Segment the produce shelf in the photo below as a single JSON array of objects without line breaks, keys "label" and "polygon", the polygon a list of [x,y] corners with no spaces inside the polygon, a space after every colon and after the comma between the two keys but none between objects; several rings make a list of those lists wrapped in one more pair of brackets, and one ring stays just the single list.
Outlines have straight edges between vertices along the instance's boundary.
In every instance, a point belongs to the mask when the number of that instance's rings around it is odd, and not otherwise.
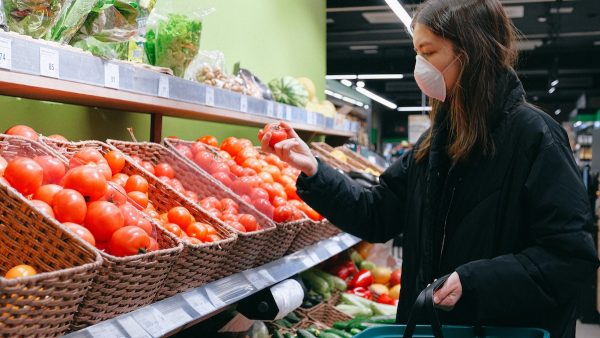
[{"label": "produce shelf", "polygon": [[256,268],[244,271],[152,304],[137,310],[72,333],[64,336],[70,338],[93,338],[97,337],[130,338],[148,338],[169,336],[209,318],[252,294],[304,271],[357,244],[361,239],[346,233],[342,233],[272,262]]},{"label": "produce shelf", "polygon": [[300,108],[255,98],[197,83],[143,68],[129,63],[99,58],[73,48],[9,33],[0,33],[0,95],[12,96],[152,114],[152,141],[161,142],[162,116],[168,116],[251,126],[262,126],[267,123],[282,120],[289,121],[305,138],[317,134],[330,136],[337,140],[350,138],[356,134],[355,127],[350,124],[336,125],[333,118],[328,118],[319,113],[309,112]]}]

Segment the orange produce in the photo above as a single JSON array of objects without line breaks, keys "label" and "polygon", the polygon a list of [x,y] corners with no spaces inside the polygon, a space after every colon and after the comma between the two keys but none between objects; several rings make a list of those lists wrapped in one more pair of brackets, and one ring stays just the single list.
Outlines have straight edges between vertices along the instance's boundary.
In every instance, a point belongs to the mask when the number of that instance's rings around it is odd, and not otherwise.
[{"label": "orange produce", "polygon": [[32,276],[37,274],[37,271],[32,266],[26,265],[18,265],[8,270],[5,275],[4,278],[9,279],[13,279],[17,278],[22,277]]}]

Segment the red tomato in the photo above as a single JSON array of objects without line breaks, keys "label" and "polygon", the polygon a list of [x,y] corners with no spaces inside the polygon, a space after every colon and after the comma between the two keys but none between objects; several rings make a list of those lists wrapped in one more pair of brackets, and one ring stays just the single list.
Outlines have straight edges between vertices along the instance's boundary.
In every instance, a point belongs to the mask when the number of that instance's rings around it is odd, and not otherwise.
[{"label": "red tomato", "polygon": [[238,177],[244,176],[244,169],[242,166],[235,164],[229,167],[231,173]]},{"label": "red tomato", "polygon": [[43,156],[39,156],[32,159],[37,162],[43,169],[43,184],[58,184],[64,175],[65,175],[66,169],[63,163],[59,160],[53,157],[54,156],[45,155]]},{"label": "red tomato", "polygon": [[238,222],[242,224],[246,230],[250,232],[255,231],[259,228],[256,218],[252,215],[248,214],[240,214],[238,220]]},{"label": "red tomato", "polygon": [[193,218],[190,212],[184,207],[178,206],[180,207],[175,207],[171,208],[168,212],[168,218],[169,222],[174,223],[178,225],[184,230],[189,224],[193,222]]},{"label": "red tomato", "polygon": [[215,209],[219,210],[223,208],[223,206],[220,200],[213,196],[211,196],[203,199],[200,203],[201,207],[208,210],[209,209]]},{"label": "red tomato", "polygon": [[55,184],[46,184],[48,185],[43,185],[39,188],[36,191],[33,196],[33,199],[40,200],[45,202],[50,205],[54,204],[53,203],[54,196],[55,196],[57,192],[61,191],[63,188],[62,186]]},{"label": "red tomato", "polygon": [[119,207],[124,218],[124,224],[125,226],[130,225],[136,225],[138,221],[139,218],[142,217],[139,211],[132,205],[128,203],[127,203],[120,206]]},{"label": "red tomato", "polygon": [[274,199],[277,197],[281,198],[287,201],[287,196],[284,188],[279,183],[275,182],[276,183],[265,183],[261,184],[261,188],[265,189],[268,193],[269,197],[269,201],[274,202]]},{"label": "red tomato", "polygon": [[268,200],[269,199],[255,199],[254,201],[253,199],[253,204],[256,209],[268,217],[271,218],[273,217],[274,208],[273,207]]},{"label": "red tomato", "polygon": [[109,182],[107,185],[107,190],[105,196],[100,200],[104,200],[113,203],[118,206],[125,204],[127,200],[127,193],[123,187],[113,182]]},{"label": "red tomato", "polygon": [[109,202],[103,201],[97,201],[89,204],[84,224],[87,229],[94,235],[95,239],[102,242],[109,240],[114,232],[124,226],[124,217],[119,207]]},{"label": "red tomato", "polygon": [[195,203],[197,203],[199,199],[198,195],[195,192],[187,190],[184,192],[184,196],[185,196],[191,200]]},{"label": "red tomato", "polygon": [[255,170],[250,168],[244,168],[243,173],[243,175],[244,177],[249,176],[256,176],[257,174]]},{"label": "red tomato", "polygon": [[258,159],[254,158],[249,158],[245,160],[242,165],[243,167],[252,169],[255,173],[259,173],[262,171],[262,167]]},{"label": "red tomato", "polygon": [[1,155],[0,157],[0,177],[4,175],[4,172],[8,163]]},{"label": "red tomato", "polygon": [[278,207],[287,205],[287,200],[284,198],[280,196],[275,196],[272,201],[273,206],[276,208]]},{"label": "red tomato", "polygon": [[222,218],[222,213],[217,209],[211,208],[213,209],[207,209],[206,212],[211,216],[215,218],[220,219]]},{"label": "red tomato", "polygon": [[236,221],[231,222],[227,223],[229,226],[236,230],[244,233],[247,232],[246,228],[240,223]]},{"label": "red tomato", "polygon": [[241,199],[245,201],[247,203],[251,205],[253,204],[251,198],[250,199],[249,195],[241,195]]},{"label": "red tomato", "polygon": [[107,181],[105,178],[94,166],[80,166],[73,169],[69,170],[62,180],[61,185],[65,188],[77,190],[79,192],[89,201],[94,201],[99,199],[105,195],[108,187]]},{"label": "red tomato", "polygon": [[207,234],[210,235],[217,235],[217,232],[215,228],[211,225],[207,223],[206,222],[205,226],[207,230]]},{"label": "red tomato", "polygon": [[238,215],[231,213],[224,213],[220,219],[225,223],[236,222],[238,221]]},{"label": "red tomato", "polygon": [[269,199],[269,195],[268,191],[262,188],[258,188],[258,187],[253,189],[250,195],[250,198],[253,200],[264,199],[268,201]]},{"label": "red tomato", "polygon": [[262,133],[263,134],[259,133],[259,141],[262,141],[263,136],[267,133],[271,132],[271,137],[269,143],[270,146],[273,147],[278,143],[288,138],[287,131],[277,122],[275,123],[269,123],[263,128]]},{"label": "red tomato", "polygon": [[258,152],[255,148],[251,147],[250,148],[246,148],[237,153],[235,157],[235,160],[237,164],[244,166],[244,162],[249,159],[258,157],[259,153]]},{"label": "red tomato", "polygon": [[305,203],[302,203],[301,207],[299,208],[306,216],[312,220],[317,221],[321,221],[323,218],[320,214]]},{"label": "red tomato", "polygon": [[158,163],[154,168],[156,177],[157,176],[165,176],[171,179],[175,177],[175,171],[172,166],[167,163]]},{"label": "red tomato", "polygon": [[201,152],[205,152],[209,151],[207,146],[204,144],[200,142],[195,142],[192,146],[191,148],[187,146],[183,145],[179,145],[180,148],[175,147],[177,148],[175,149],[184,149],[181,147],[187,147],[191,151],[193,155],[195,155]]},{"label": "red tomato", "polygon": [[62,222],[74,222],[72,223],[82,224],[85,219],[87,210],[85,199],[80,193],[75,190],[69,189],[64,189],[57,192],[54,197],[52,205],[56,219]]},{"label": "red tomato", "polygon": [[233,183],[233,181],[230,175],[232,175],[224,172],[216,172],[211,175],[214,179],[215,179],[220,182],[224,185],[228,187],[231,187]]},{"label": "red tomato", "polygon": [[132,224],[142,229],[151,237],[155,237],[156,235],[154,231],[154,227],[151,222],[144,217],[145,216],[140,215],[140,216],[137,220],[136,224]]},{"label": "red tomato", "polygon": [[186,158],[191,159],[193,158],[193,154],[191,149],[189,146],[185,145],[179,145],[175,147],[176,151]]},{"label": "red tomato", "polygon": [[183,192],[185,189],[180,181],[176,179],[171,179],[171,180],[170,184],[172,188],[179,192]]},{"label": "red tomato", "polygon": [[229,166],[225,163],[223,162],[213,161],[206,170],[211,174],[215,174],[213,173],[221,172],[229,174],[230,172]]},{"label": "red tomato", "polygon": [[291,184],[285,187],[285,192],[287,196],[288,199],[299,200],[301,200],[299,196],[297,194],[297,190],[295,184]]},{"label": "red tomato", "polygon": [[146,253],[151,245],[151,237],[143,230],[135,226],[126,226],[115,231],[110,238],[109,251],[112,255],[119,257],[128,256]]},{"label": "red tomato", "polygon": [[111,170],[112,175],[114,175],[121,172],[125,165],[125,157],[123,153],[119,151],[112,150],[112,151],[107,152],[104,156],[104,157],[108,164]]},{"label": "red tomato", "polygon": [[150,173],[153,174],[155,174],[155,168],[153,164],[149,162],[145,161],[142,161],[141,164],[142,167]]},{"label": "red tomato", "polygon": [[233,137],[229,137],[224,140],[223,141],[221,145],[221,150],[223,150],[230,154],[232,156],[234,156],[238,154],[242,149],[242,147],[237,138]]},{"label": "red tomato", "polygon": [[207,235],[208,235],[208,231],[206,226],[207,224],[199,222],[194,222],[190,224],[185,229],[186,234],[191,237],[203,241],[205,240]]},{"label": "red tomato", "polygon": [[94,237],[92,233],[87,229],[81,225],[69,222],[66,222],[62,224],[66,227],[76,235],[93,246],[96,246],[96,242]]},{"label": "red tomato", "polygon": [[281,175],[279,179],[277,180],[276,181],[285,187],[291,184],[295,184],[296,180],[287,175]]},{"label": "red tomato", "polygon": [[218,151],[218,157],[225,161],[229,161],[234,159],[233,158],[228,152],[221,150],[222,151]]},{"label": "red tomato", "polygon": [[270,174],[274,181],[279,181],[282,175],[280,170],[277,166],[269,164],[268,163],[265,167],[264,165],[263,171]]},{"label": "red tomato", "polygon": [[52,218],[56,218],[55,217],[52,207],[45,202],[40,200],[35,200],[35,199],[30,201],[37,210],[43,214]]},{"label": "red tomato", "polygon": [[274,180],[272,176],[267,172],[261,171],[263,172],[259,172],[258,175],[263,181],[263,182],[268,183],[274,183]]},{"label": "red tomato", "polygon": [[147,180],[143,177],[139,175],[130,175],[125,185],[125,191],[129,193],[129,192],[136,191],[146,193],[148,192],[149,184]]},{"label": "red tomato", "polygon": [[181,237],[183,232],[179,225],[172,223],[167,223],[162,226],[165,228],[165,229],[173,234],[178,237]]},{"label": "red tomato", "polygon": [[129,176],[125,174],[121,173],[117,173],[112,177],[111,181],[116,183],[123,187],[124,188],[126,183],[129,178]]},{"label": "red tomato", "polygon": [[68,142],[68,139],[65,137],[59,134],[54,134],[49,136],[46,138],[52,139],[58,141],[64,142]]},{"label": "red tomato", "polygon": [[88,165],[94,165],[107,164],[107,162],[99,151],[93,148],[88,147],[80,150],[76,153],[72,157],[69,162],[69,166],[71,169],[79,166]]},{"label": "red tomato", "polygon": [[149,194],[138,191],[132,191],[127,194],[127,195],[132,201],[137,203],[133,205],[140,210],[146,209],[148,206],[149,200],[148,195]]},{"label": "red tomato", "polygon": [[282,206],[276,207],[274,211],[273,218],[274,221],[278,223],[282,223],[289,222],[292,218],[292,207],[283,205]]},{"label": "red tomato", "polygon": [[225,210],[226,209],[232,208],[236,210],[239,210],[239,205],[232,199],[228,198],[224,198],[220,200],[221,208],[221,209]]},{"label": "red tomato", "polygon": [[155,238],[150,237],[150,244],[147,249],[147,252],[152,252],[160,250],[159,245]]},{"label": "red tomato", "polygon": [[38,133],[35,130],[28,126],[22,125],[16,125],[12,127],[11,127],[4,132],[5,134],[12,135],[21,136],[34,141],[37,141],[38,137]]},{"label": "red tomato", "polygon": [[252,147],[254,146],[252,142],[248,139],[243,138],[239,138],[238,141],[242,148],[243,149],[247,148]]},{"label": "red tomato", "polygon": [[195,141],[200,142],[214,147],[218,147],[219,145],[217,138],[213,136],[209,135],[205,136],[202,136]]},{"label": "red tomato", "polygon": [[216,242],[221,240],[221,239],[218,235],[214,234],[209,234],[206,239],[206,242]]},{"label": "red tomato", "polygon": [[4,173],[4,177],[9,183],[13,187],[22,194],[26,196],[32,194],[42,185],[43,179],[43,168],[38,163],[31,159],[22,157],[18,157],[9,161]]},{"label": "red tomato", "polygon": [[211,153],[207,151],[201,151],[203,152],[198,152],[194,157],[194,161],[197,165],[203,169],[208,171],[209,168],[212,163],[215,162],[215,156]]}]

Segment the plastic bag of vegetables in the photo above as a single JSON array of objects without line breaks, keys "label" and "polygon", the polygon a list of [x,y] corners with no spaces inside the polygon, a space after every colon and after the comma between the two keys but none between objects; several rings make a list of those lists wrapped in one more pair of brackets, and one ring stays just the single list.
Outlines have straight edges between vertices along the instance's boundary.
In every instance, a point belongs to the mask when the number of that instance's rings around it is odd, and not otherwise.
[{"label": "plastic bag of vegetables", "polygon": [[97,39],[93,37],[86,37],[86,38],[72,42],[71,45],[75,47],[80,48],[83,50],[88,51],[94,55],[104,58],[109,59],[113,59],[126,60],[128,53],[128,42],[104,42]]},{"label": "plastic bag of vegetables", "polygon": [[165,5],[164,8],[158,7],[153,11],[148,19],[145,48],[149,63],[153,65],[172,69],[176,76],[182,77],[187,67],[198,53],[199,49],[202,27],[202,19],[215,10],[213,9],[183,13],[178,13],[172,10],[169,5]]},{"label": "plastic bag of vegetables", "polygon": [[305,87],[295,78],[290,76],[286,76],[280,79],[273,79],[268,85],[272,92],[273,98],[278,102],[299,107],[305,107],[308,100],[308,93]]},{"label": "plastic bag of vegetables", "polygon": [[6,15],[6,21],[9,30],[18,33],[31,36],[35,38],[43,37],[50,29],[57,20],[63,9],[69,6],[73,0],[3,0],[3,8]]},{"label": "plastic bag of vegetables", "polygon": [[7,31],[8,29],[7,22],[4,9],[4,4],[3,0],[0,0],[0,29]]},{"label": "plastic bag of vegetables", "polygon": [[151,12],[154,8],[156,4],[156,0],[137,0],[138,5],[137,9],[138,11],[137,20],[137,32],[128,42],[127,60],[133,62],[142,63],[144,62],[148,64],[144,49],[144,45],[146,34],[146,25]]},{"label": "plastic bag of vegetables", "polygon": [[57,21],[47,34],[46,39],[63,43],[69,43],[73,37],[78,31],[85,21],[87,17],[95,6],[98,0],[72,0],[61,12],[60,16]]}]

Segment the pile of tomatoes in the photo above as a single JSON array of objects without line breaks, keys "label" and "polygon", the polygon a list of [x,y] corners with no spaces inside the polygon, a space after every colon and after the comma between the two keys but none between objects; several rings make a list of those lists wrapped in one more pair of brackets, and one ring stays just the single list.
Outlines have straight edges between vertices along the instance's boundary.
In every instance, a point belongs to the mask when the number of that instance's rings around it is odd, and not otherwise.
[{"label": "pile of tomatoes", "polygon": [[305,215],[316,222],[323,219],[315,210],[311,208],[298,197],[295,183],[300,171],[291,167],[273,154],[264,154],[256,149],[250,140],[242,138],[228,137],[220,144],[214,136],[202,136],[192,145],[178,144],[175,149],[181,154],[191,160],[217,180],[225,185],[258,210],[272,219],[276,222],[288,222],[303,219]]}]

